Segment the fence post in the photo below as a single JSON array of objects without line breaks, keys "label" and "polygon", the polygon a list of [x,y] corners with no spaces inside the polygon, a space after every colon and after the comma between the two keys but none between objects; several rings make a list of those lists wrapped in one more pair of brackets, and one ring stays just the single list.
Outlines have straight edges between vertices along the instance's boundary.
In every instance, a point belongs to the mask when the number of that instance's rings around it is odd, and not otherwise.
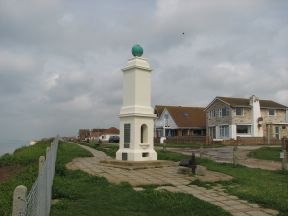
[{"label": "fence post", "polygon": [[203,156],[203,142],[201,142],[200,147],[200,158],[204,157]]},{"label": "fence post", "polygon": [[45,158],[44,156],[40,156],[39,159],[39,163],[38,180],[38,199],[37,212],[37,216],[40,216],[45,215],[45,195],[43,189],[45,188],[44,179],[44,174]]},{"label": "fence post", "polygon": [[26,210],[26,204],[27,188],[25,186],[21,185],[20,185],[16,187],[13,194],[13,205],[12,216],[15,216],[24,215]]},{"label": "fence post", "polygon": [[286,138],[282,138],[282,152],[283,156],[282,161],[282,170],[288,170],[287,161],[287,146],[288,146],[286,142],[287,142]]},{"label": "fence post", "polygon": [[51,144],[51,148],[49,147],[47,147],[46,152],[46,179],[45,177],[46,183],[46,197],[45,195],[46,201],[46,215],[49,215],[50,210],[51,196],[51,187],[52,189],[51,180],[51,149],[54,144],[54,140]]},{"label": "fence post", "polygon": [[236,143],[233,148],[233,165],[235,168],[238,164],[238,158],[237,154],[238,148],[238,141],[239,141],[237,136],[237,140]]}]

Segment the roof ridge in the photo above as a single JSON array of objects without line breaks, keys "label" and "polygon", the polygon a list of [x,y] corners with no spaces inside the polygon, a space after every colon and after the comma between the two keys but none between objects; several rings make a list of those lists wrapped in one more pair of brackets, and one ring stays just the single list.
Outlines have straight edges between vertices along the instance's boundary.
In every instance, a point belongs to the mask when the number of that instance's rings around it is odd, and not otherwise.
[{"label": "roof ridge", "polygon": [[245,98],[241,97],[243,98],[239,97],[226,97],[220,96],[216,96],[216,98],[222,98],[235,99],[245,99],[249,100],[249,98]]},{"label": "roof ridge", "polygon": [[185,106],[177,105],[179,106],[175,105],[176,106],[170,105],[155,105],[155,107],[171,107],[180,108],[178,107],[185,108],[204,108],[206,107],[196,106]]}]

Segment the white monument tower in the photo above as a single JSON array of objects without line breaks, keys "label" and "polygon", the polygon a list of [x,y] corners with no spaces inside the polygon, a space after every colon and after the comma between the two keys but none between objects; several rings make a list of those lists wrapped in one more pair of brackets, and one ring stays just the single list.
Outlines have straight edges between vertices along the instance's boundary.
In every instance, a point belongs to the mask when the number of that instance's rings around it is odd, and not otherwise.
[{"label": "white monument tower", "polygon": [[116,154],[116,160],[141,161],[146,161],[157,160],[157,154],[154,149],[154,119],[156,116],[151,105],[151,72],[152,70],[147,59],[141,57],[143,53],[143,48],[139,45],[133,45],[132,50],[133,58],[128,60],[127,65],[122,69],[123,73],[123,105],[120,112],[120,140],[119,149]]}]

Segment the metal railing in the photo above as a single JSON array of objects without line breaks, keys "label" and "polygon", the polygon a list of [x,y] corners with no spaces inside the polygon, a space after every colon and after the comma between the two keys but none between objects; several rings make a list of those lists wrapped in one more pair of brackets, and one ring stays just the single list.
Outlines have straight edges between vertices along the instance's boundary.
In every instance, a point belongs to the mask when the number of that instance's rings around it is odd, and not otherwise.
[{"label": "metal railing", "polygon": [[58,137],[53,140],[50,147],[47,147],[46,152],[46,159],[44,156],[40,156],[39,161],[39,167],[38,176],[32,187],[30,191],[27,196],[27,188],[22,185],[17,186],[14,191],[13,198],[13,205],[12,216],[49,216],[50,212],[52,193],[52,188],[55,171],[55,167],[57,152],[58,147],[59,137]]}]

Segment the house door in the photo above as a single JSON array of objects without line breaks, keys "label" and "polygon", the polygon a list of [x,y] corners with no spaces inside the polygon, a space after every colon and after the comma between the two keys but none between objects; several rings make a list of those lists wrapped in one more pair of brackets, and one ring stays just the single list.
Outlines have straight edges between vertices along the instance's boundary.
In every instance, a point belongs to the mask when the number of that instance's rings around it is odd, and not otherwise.
[{"label": "house door", "polygon": [[279,140],[280,138],[280,128],[281,127],[277,126],[275,128],[275,138]]}]

